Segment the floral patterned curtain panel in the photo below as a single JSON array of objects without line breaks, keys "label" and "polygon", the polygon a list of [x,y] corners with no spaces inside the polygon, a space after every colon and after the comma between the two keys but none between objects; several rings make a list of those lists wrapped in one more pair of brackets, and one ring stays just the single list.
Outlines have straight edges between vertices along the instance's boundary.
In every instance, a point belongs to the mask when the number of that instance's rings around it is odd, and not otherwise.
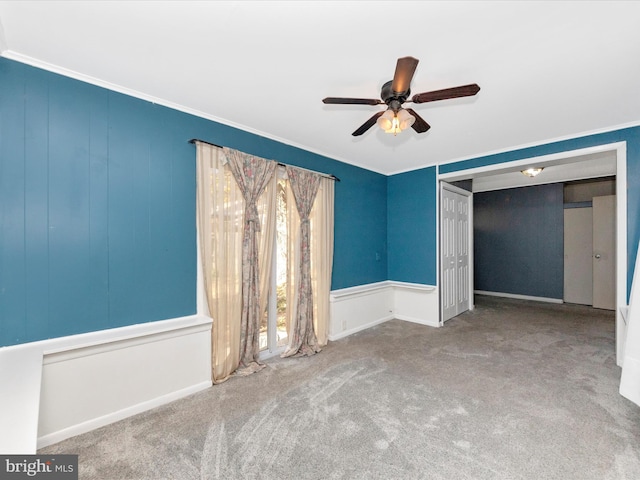
[{"label": "floral patterned curtain panel", "polygon": [[286,170],[300,219],[299,263],[292,320],[289,333],[289,343],[282,357],[297,355],[313,355],[321,350],[314,330],[314,319],[313,315],[314,307],[311,273],[311,251],[310,224],[309,217],[320,183],[321,175],[305,170],[287,166]]},{"label": "floral patterned curtain panel", "polygon": [[274,180],[277,163],[234,150],[225,148],[224,153],[237,184],[242,192],[245,201],[243,238],[242,249],[242,309],[240,327],[240,356],[239,367],[235,374],[244,375],[260,370],[265,366],[259,362],[259,335],[260,321],[264,306],[264,300],[261,303],[258,234],[261,230],[261,225],[257,207],[257,201],[269,183]]}]

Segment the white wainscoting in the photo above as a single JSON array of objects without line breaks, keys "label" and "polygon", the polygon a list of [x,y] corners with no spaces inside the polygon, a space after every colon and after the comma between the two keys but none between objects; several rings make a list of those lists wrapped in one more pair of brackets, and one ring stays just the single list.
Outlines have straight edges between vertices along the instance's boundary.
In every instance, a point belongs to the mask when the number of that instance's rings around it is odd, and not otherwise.
[{"label": "white wainscoting", "polygon": [[394,318],[393,291],[387,281],[330,291],[330,317],[329,340],[336,340]]},{"label": "white wainscoting", "polygon": [[439,301],[439,297],[436,286],[398,282],[391,282],[394,292],[394,317],[401,320],[413,322],[435,327],[440,327]]},{"label": "white wainscoting", "polygon": [[439,301],[436,287],[427,285],[390,281],[380,282],[337,290],[333,290],[330,295],[331,309],[331,316],[329,332],[329,340],[333,341],[392,319],[397,319],[419,323],[435,327],[439,326]]},{"label": "white wainscoting", "polygon": [[175,400],[211,386],[211,318],[194,316],[181,319],[175,319],[102,332],[105,338],[86,344],[81,343],[44,351],[38,429],[38,447],[45,446]]},{"label": "white wainscoting", "polygon": [[3,399],[0,415],[0,452],[5,453],[33,454],[35,450],[169,402],[207,388],[211,386],[211,318],[195,315],[186,317],[123,327],[2,348],[0,352]]}]

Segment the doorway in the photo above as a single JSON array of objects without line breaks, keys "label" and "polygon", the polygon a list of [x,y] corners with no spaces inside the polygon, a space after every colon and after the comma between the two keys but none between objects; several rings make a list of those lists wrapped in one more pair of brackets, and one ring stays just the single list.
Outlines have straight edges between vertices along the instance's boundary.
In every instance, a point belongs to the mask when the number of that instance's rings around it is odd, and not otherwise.
[{"label": "doorway", "polygon": [[[626,142],[618,142],[569,151],[565,151],[531,158],[526,158],[503,163],[493,164],[442,173],[438,173],[438,180],[448,182],[472,180],[475,193],[477,179],[492,185],[500,184],[500,188],[523,186],[525,180],[520,171],[533,166],[544,167],[545,172],[558,172],[547,176],[554,178],[552,182],[575,180],[600,176],[616,175],[616,213],[615,236],[616,249],[615,262],[616,357],[618,365],[621,365],[622,355],[626,334],[626,324],[623,316],[626,312],[627,304],[627,199],[626,191],[627,187],[627,163]],[[473,274],[470,270],[470,280],[472,286],[469,291],[473,293]],[[443,293],[441,286],[440,290],[441,304]],[[540,179],[540,183],[549,183]],[[504,182],[513,182],[510,186]],[[470,230],[474,227],[470,222]]]},{"label": "doorway", "polygon": [[616,215],[615,178],[611,177],[564,183],[564,302],[591,306],[602,309],[615,310],[615,247]]}]

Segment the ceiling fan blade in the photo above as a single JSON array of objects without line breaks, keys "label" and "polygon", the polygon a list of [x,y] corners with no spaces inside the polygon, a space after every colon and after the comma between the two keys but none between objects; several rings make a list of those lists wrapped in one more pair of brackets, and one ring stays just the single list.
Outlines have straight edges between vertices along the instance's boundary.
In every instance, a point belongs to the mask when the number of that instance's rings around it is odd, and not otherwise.
[{"label": "ceiling fan blade", "polygon": [[461,97],[472,96],[478,93],[480,88],[476,83],[462,86],[439,90],[417,94],[413,96],[411,101],[414,103],[423,103]]},{"label": "ceiling fan blade", "polygon": [[327,97],[322,100],[323,103],[328,104],[349,104],[372,105],[376,105],[385,103],[378,99],[349,98],[335,97]]},{"label": "ceiling fan blade", "polygon": [[398,59],[392,85],[392,89],[396,94],[406,93],[410,88],[410,84],[416,69],[418,63],[418,59],[411,57],[403,57]]},{"label": "ceiling fan blade", "polygon": [[418,133],[423,133],[430,129],[430,125],[420,116],[411,108],[405,108],[406,111],[415,117],[415,121],[412,125],[412,128]]},{"label": "ceiling fan blade", "polygon": [[377,120],[384,112],[385,111],[380,111],[375,114],[370,118],[362,125],[355,131],[351,134],[354,136],[359,136],[363,134],[364,133],[375,124]]}]

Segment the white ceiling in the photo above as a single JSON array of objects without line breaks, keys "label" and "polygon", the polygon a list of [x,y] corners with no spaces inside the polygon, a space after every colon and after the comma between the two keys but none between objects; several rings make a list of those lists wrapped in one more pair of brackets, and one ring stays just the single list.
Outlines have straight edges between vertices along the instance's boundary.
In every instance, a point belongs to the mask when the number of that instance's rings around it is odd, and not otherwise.
[{"label": "white ceiling", "polygon": [[[640,2],[587,1],[551,2],[356,1],[344,2],[207,1],[20,1],[0,1],[0,54],[209,118],[378,172],[390,174],[588,133],[640,124]],[[420,60],[412,85],[412,94],[476,82],[482,89],[476,96],[411,106],[433,127],[425,134],[406,131],[394,137],[374,127],[360,137],[350,134],[383,106],[325,105],[320,101],[327,96],[379,98],[381,85],[392,78],[397,58],[412,55]]]}]

